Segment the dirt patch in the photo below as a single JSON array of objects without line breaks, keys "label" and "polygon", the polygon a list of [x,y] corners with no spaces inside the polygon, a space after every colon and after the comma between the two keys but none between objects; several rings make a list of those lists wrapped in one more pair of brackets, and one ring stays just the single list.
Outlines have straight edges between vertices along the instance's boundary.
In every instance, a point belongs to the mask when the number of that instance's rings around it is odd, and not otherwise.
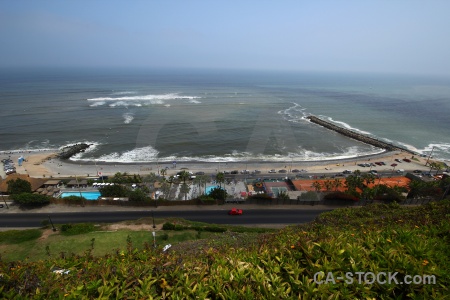
[{"label": "dirt patch", "polygon": [[[118,223],[120,224],[114,224],[103,226],[103,229],[107,231],[130,230],[131,231],[152,231],[153,229],[153,225],[147,224],[122,224]],[[156,230],[160,230],[162,229],[162,225],[156,225],[155,231]]]},{"label": "dirt patch", "polygon": [[41,240],[46,240],[50,235],[57,234],[57,232],[56,232],[51,229],[46,229],[45,231],[44,229],[40,238],[37,240],[43,241]]}]

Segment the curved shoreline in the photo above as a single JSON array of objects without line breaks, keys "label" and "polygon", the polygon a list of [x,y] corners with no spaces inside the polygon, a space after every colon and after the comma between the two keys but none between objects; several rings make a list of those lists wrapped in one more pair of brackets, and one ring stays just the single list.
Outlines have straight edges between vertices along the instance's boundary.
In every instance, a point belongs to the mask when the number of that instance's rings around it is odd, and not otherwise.
[{"label": "curved shoreline", "polygon": [[[118,172],[124,173],[145,175],[151,173],[157,174],[163,169],[167,170],[165,176],[171,176],[183,169],[187,169],[193,172],[203,171],[207,174],[215,174],[220,171],[247,170],[252,171],[257,170],[261,171],[262,175],[268,175],[270,170],[286,170],[285,176],[292,176],[292,170],[296,169],[312,173],[338,173],[348,169],[349,170],[362,169],[356,164],[380,161],[384,161],[386,165],[372,167],[380,171],[392,170],[391,164],[395,162],[395,159],[402,160],[403,158],[410,157],[410,154],[400,151],[384,151],[378,154],[331,160],[311,161],[259,161],[221,162],[177,161],[176,167],[170,162],[161,162],[157,161],[142,163],[103,163],[95,162],[62,160],[56,157],[55,152],[51,152],[32,154],[25,155],[26,160],[21,167],[17,166],[17,173],[27,174],[31,177],[44,178],[57,177],[91,177],[101,175],[111,176]],[[398,168],[409,169],[424,168],[426,159],[417,156],[418,161],[414,161],[410,163],[399,164]],[[12,155],[15,162],[19,155]]]}]

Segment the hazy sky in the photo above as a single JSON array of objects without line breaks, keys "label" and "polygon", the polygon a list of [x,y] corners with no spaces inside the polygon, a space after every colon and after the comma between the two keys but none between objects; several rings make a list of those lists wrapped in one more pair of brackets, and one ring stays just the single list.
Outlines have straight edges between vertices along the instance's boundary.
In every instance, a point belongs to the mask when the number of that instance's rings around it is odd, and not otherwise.
[{"label": "hazy sky", "polygon": [[0,0],[0,67],[21,66],[106,66],[179,67],[332,71],[383,72],[432,74],[450,74],[450,1],[379,0],[331,1],[312,0],[304,1],[236,1],[191,1],[187,0],[173,1],[112,1],[46,1]]}]

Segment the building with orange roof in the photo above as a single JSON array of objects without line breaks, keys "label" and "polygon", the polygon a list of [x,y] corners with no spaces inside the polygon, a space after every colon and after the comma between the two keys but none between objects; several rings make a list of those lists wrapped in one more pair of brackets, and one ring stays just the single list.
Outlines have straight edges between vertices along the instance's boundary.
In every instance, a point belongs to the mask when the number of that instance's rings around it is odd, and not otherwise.
[{"label": "building with orange roof", "polygon": [[[408,188],[410,179],[406,177],[402,177],[383,177],[375,179],[375,182],[368,185],[368,187],[372,188],[377,185],[381,184],[386,185],[392,188],[396,186]],[[293,185],[297,191],[316,191],[314,186],[314,182],[319,182],[321,185],[320,193],[326,191],[324,186],[324,182],[328,180],[326,179],[299,179],[297,180],[292,180]],[[340,187],[336,188],[332,187],[330,191],[337,191],[344,192],[346,191],[345,182],[345,178],[339,179],[327,179],[332,182],[336,180],[340,181]]]},{"label": "building with orange roof", "polygon": [[3,179],[0,183],[0,193],[4,194],[7,193],[8,187],[8,182],[11,180],[21,179],[30,182],[32,192],[36,191],[43,186],[47,179],[43,178],[36,178],[30,177],[26,174],[21,174],[16,173],[8,175],[4,180]]}]

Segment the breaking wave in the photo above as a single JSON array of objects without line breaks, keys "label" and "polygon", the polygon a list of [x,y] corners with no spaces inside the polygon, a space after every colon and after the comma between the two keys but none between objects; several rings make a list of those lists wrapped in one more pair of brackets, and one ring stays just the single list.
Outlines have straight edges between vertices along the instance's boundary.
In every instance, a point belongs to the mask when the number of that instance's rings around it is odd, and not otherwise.
[{"label": "breaking wave", "polygon": [[176,93],[168,93],[170,94],[150,95],[129,96],[117,97],[106,97],[90,98],[86,100],[89,101],[147,101],[151,102],[153,101],[176,100],[180,99],[183,100],[190,100],[199,99],[202,97],[192,96],[186,96],[180,95]]},{"label": "breaking wave", "polygon": [[131,113],[124,113],[123,116],[125,125],[126,124],[128,124],[132,122],[134,118],[134,115]]}]

